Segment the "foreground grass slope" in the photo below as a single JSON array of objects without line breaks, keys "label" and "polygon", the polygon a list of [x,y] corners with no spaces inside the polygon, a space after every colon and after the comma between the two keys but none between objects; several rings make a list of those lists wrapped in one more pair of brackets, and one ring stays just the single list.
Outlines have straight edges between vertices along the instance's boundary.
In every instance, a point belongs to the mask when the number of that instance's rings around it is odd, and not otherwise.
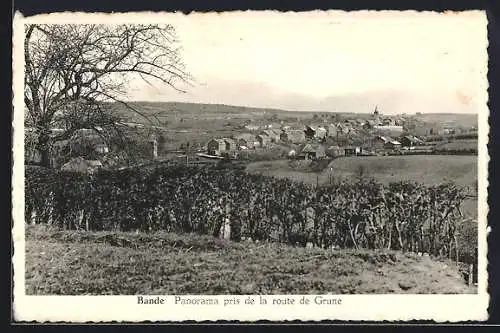
[{"label": "foreground grass slope", "polygon": [[394,252],[349,251],[297,248],[276,244],[243,243],[226,242],[210,237],[194,235],[178,235],[162,233],[146,234],[99,232],[94,233],[62,231],[40,226],[26,226],[26,293],[40,295],[57,294],[76,295],[193,294],[299,294],[410,293],[475,293],[476,289],[467,287],[452,263],[432,260],[432,258]]}]

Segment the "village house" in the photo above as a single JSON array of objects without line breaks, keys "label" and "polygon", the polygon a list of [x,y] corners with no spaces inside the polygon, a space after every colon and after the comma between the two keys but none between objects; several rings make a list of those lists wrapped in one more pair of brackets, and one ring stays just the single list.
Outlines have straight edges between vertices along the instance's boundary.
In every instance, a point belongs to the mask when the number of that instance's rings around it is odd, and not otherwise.
[{"label": "village house", "polygon": [[229,151],[233,151],[237,150],[238,147],[236,141],[230,138],[223,138],[223,140],[225,144],[225,150],[229,152]]},{"label": "village house", "polygon": [[255,124],[248,124],[244,126],[244,130],[245,129],[249,131],[258,131],[260,128],[260,126]]},{"label": "village house", "polygon": [[256,136],[256,138],[260,147],[262,148],[268,146],[271,142],[271,138],[269,136],[262,134],[260,134]]},{"label": "village house", "polygon": [[305,135],[307,139],[312,139],[316,138],[317,139],[321,139],[325,138],[327,134],[327,130],[324,127],[320,126],[306,125],[304,131]]},{"label": "village house", "polygon": [[301,149],[299,154],[298,156],[305,159],[306,160],[314,159],[318,159],[326,157],[326,155],[325,150],[323,146],[319,144],[316,144],[308,143]]},{"label": "village house", "polygon": [[280,140],[283,142],[297,144],[303,143],[306,139],[305,134],[303,130],[286,130],[282,132],[280,136]]},{"label": "village house", "polygon": [[394,126],[395,124],[394,120],[390,118],[384,118],[382,122],[383,126]]},{"label": "village house", "polygon": [[403,147],[409,147],[420,146],[424,144],[425,144],[425,142],[417,137],[410,135],[406,135],[408,136],[404,136],[399,140],[400,142]]},{"label": "village house", "polygon": [[314,126],[310,125],[306,125],[304,131],[306,139],[313,139],[316,134],[316,128]]},{"label": "village house", "polygon": [[340,123],[338,124],[337,125],[337,133],[340,134],[344,134],[344,135],[349,133],[351,129],[349,123]]},{"label": "village house", "polygon": [[260,135],[264,135],[269,137],[270,141],[274,143],[279,141],[280,139],[280,132],[279,130],[275,130],[267,129],[268,130],[263,130],[259,132]]},{"label": "village house", "polygon": [[391,139],[384,145],[384,148],[389,149],[396,150],[400,148],[401,147],[401,143],[398,141]]},{"label": "village house", "polygon": [[322,139],[326,137],[327,135],[327,131],[324,127],[320,126],[319,125],[316,129],[315,138],[320,139]]},{"label": "village house", "polygon": [[280,130],[282,125],[278,123],[271,123],[266,125],[265,124],[265,128],[271,130],[278,130],[278,131]]},{"label": "village house", "polygon": [[220,156],[225,150],[226,152],[226,144],[224,140],[222,139],[211,139],[207,144],[207,153],[210,155]]},{"label": "village house", "polygon": [[74,133],[69,141],[68,141],[71,146],[71,150],[84,154],[89,152],[83,150],[90,148],[92,149],[99,154],[106,154],[109,152],[109,148],[101,134],[96,131],[92,129],[79,129]]},{"label": "village house", "polygon": [[375,125],[375,121],[373,120],[367,120],[363,123],[362,128],[365,129],[372,129]]},{"label": "village house", "polygon": [[403,126],[393,126],[377,125],[379,126],[374,126],[374,129],[381,135],[392,136],[396,137],[402,135],[403,131]]},{"label": "village house", "polygon": [[329,124],[327,127],[327,136],[330,137],[336,137],[337,135],[337,126],[333,124]]},{"label": "village house", "polygon": [[342,148],[338,146],[329,146],[326,151],[326,155],[329,157],[337,157],[344,156],[345,154],[345,150]]},{"label": "village house", "polygon": [[244,133],[235,136],[235,140],[239,148],[241,148],[246,149],[244,148],[252,149],[254,148],[256,144],[256,140],[255,135],[248,133]]},{"label": "village house", "polygon": [[384,136],[379,135],[374,138],[372,142],[372,148],[378,151],[384,149],[386,144],[391,140],[392,140],[390,137]]}]

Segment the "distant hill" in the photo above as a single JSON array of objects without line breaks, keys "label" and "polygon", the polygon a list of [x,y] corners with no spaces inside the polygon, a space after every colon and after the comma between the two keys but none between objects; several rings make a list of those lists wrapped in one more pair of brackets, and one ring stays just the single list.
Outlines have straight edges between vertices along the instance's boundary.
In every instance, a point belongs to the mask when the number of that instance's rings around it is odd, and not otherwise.
[{"label": "distant hill", "polygon": [[[149,102],[143,101],[129,103],[136,109],[151,119],[170,122],[181,118],[201,120],[232,119],[245,119],[262,120],[263,117],[271,119],[273,116],[281,119],[286,118],[310,119],[316,114],[320,114],[337,115],[342,118],[366,118],[370,116],[370,112],[362,113],[315,111],[292,111],[269,108],[264,108],[218,104],[185,103],[181,102]],[[437,124],[447,123],[466,127],[477,126],[477,114],[427,113],[413,116],[421,122],[427,122]],[[128,109],[121,104],[116,103],[112,105],[116,111],[122,114],[128,121],[142,123],[148,122],[148,120],[140,115]]]}]

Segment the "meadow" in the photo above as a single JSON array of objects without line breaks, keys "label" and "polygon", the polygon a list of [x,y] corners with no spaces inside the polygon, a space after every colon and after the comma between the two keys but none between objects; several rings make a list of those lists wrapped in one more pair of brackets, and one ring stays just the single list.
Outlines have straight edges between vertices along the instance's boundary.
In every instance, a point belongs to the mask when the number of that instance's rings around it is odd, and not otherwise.
[{"label": "meadow", "polygon": [[372,177],[381,182],[386,183],[401,181],[415,181],[430,185],[436,184],[447,181],[453,181],[462,186],[474,186],[477,176],[477,156],[468,155],[464,156],[448,155],[412,155],[408,156],[375,156],[341,157],[335,159],[320,172],[311,172],[306,168],[294,167],[294,163],[287,160],[255,162],[248,165],[246,170],[251,173],[260,173],[268,176],[292,178],[314,184],[318,181],[322,184],[327,184],[330,180],[330,176],[336,179],[351,179],[357,177],[362,169],[363,176]]}]

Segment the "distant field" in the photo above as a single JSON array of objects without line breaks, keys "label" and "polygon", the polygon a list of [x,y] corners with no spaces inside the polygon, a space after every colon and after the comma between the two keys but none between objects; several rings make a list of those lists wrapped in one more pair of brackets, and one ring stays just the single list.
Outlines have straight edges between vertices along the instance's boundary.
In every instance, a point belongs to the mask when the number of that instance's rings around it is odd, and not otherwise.
[{"label": "distant field", "polygon": [[271,176],[282,177],[289,177],[315,184],[318,176],[321,184],[329,182],[329,175],[337,179],[347,179],[356,177],[362,168],[365,175],[372,177],[384,183],[405,180],[422,182],[426,184],[435,184],[445,181],[452,181],[464,186],[473,186],[477,178],[477,156],[433,155],[414,155],[410,156],[377,156],[355,157],[343,157],[335,159],[320,173],[306,172],[302,169],[293,168],[293,164],[286,160],[250,163],[247,167],[247,171],[254,173],[260,173]]},{"label": "distant field", "polygon": [[450,126],[459,126],[468,127],[477,126],[478,120],[478,114],[463,114],[441,113],[424,113],[416,116],[417,119],[424,122],[440,124],[446,123]]},{"label": "distant field", "polygon": [[384,294],[435,294],[476,293],[476,287],[469,288],[453,263],[415,255],[389,251],[350,251],[297,248],[276,244],[221,241],[212,237],[194,235],[94,232],[73,232],[48,229],[42,226],[26,226],[26,295],[133,295],[178,294]]},{"label": "distant field", "polygon": [[[339,180],[345,180],[354,179],[362,169],[365,176],[372,177],[381,182],[386,183],[406,180],[420,182],[430,185],[438,184],[445,181],[453,181],[459,185],[469,187],[473,190],[478,177],[477,172],[477,156],[465,155],[461,156],[451,155],[414,155],[410,156],[378,156],[356,157],[345,157],[334,159],[322,172],[311,172],[307,166],[297,167],[296,163],[292,163],[288,160],[257,162],[248,164],[246,170],[251,173],[259,173],[265,175],[283,178],[284,177],[312,184],[328,184],[330,177]],[[477,200],[473,198],[464,201],[464,213],[469,216],[477,217]]]},{"label": "distant field", "polygon": [[446,151],[455,152],[471,152],[473,151],[477,152],[478,150],[478,141],[477,139],[475,140],[458,140],[444,143],[440,143],[435,146],[434,148],[439,151],[448,152]]}]

